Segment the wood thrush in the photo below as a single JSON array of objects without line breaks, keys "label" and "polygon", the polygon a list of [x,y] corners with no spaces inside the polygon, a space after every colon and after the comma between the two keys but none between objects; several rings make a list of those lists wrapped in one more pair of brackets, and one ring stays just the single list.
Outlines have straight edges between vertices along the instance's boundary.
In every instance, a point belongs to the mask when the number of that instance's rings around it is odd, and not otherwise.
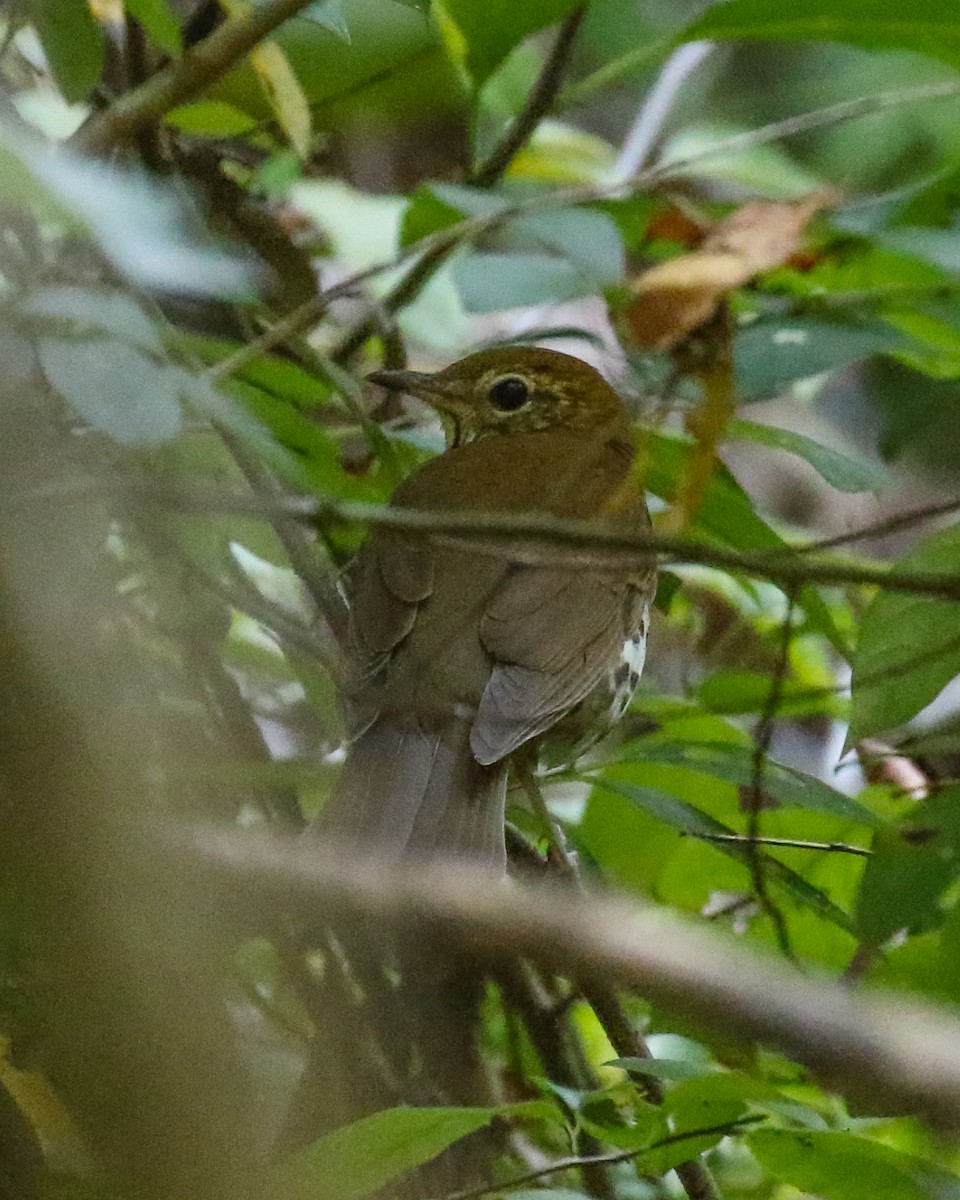
[{"label": "wood thrush", "polygon": [[[387,856],[449,854],[504,869],[504,808],[509,759],[519,748],[540,738],[592,696],[618,716],[638,682],[655,571],[651,559],[584,562],[584,551],[537,540],[535,561],[515,543],[382,529],[371,534],[345,578],[351,605],[348,700],[354,739],[323,825]],[[393,506],[444,513],[537,513],[566,518],[604,518],[620,530],[642,532],[650,526],[648,512],[631,473],[635,451],[629,420],[619,396],[592,367],[573,357],[543,348],[511,347],[475,353],[432,375],[405,370],[374,372],[368,379],[381,386],[420,398],[441,412],[449,435],[446,452],[416,470],[394,493]]]}]

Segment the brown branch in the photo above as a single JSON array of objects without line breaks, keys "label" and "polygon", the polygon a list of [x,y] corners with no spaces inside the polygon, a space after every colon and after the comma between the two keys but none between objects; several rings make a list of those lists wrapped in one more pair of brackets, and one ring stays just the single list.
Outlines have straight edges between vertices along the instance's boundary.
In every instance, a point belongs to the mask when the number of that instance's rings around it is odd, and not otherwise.
[{"label": "brown branch", "polygon": [[75,150],[92,155],[102,155],[129,141],[173,109],[193,99],[224,75],[257,44],[287,20],[306,8],[311,0],[265,0],[242,14],[228,19],[217,29],[140,86],[122,96],[108,108],[91,116],[71,139],[70,144]]},{"label": "brown branch", "polygon": [[165,823],[141,829],[152,850],[191,859],[221,881],[235,905],[281,904],[327,920],[339,913],[361,913],[377,921],[428,926],[471,953],[520,955],[542,966],[578,978],[588,974],[639,992],[680,1019],[733,1039],[775,1046],[810,1068],[821,1081],[876,1111],[911,1111],[937,1127],[960,1131],[960,1021],[951,1013],[915,999],[853,993],[824,976],[805,975],[748,949],[743,942],[682,920],[656,907],[540,883],[535,887],[492,885],[490,873],[460,864],[392,865],[339,844],[307,843],[261,831],[222,830]]},{"label": "brown branch", "polygon": [[355,521],[373,526],[429,533],[441,537],[485,539],[490,545],[476,544],[475,553],[503,554],[501,542],[514,542],[509,551],[513,560],[537,564],[558,561],[547,546],[582,548],[591,552],[583,555],[563,554],[565,570],[593,570],[614,558],[655,554],[667,562],[700,564],[771,580],[787,590],[806,585],[851,585],[883,588],[888,591],[960,601],[960,576],[911,571],[830,559],[819,561],[801,556],[805,547],[784,545],[767,551],[741,551],[675,535],[659,533],[632,535],[617,532],[602,522],[559,518],[541,514],[515,513],[435,512],[320,497],[282,496],[262,501],[231,493],[182,489],[152,489],[153,498],[189,510],[269,517],[279,512],[308,521]]}]

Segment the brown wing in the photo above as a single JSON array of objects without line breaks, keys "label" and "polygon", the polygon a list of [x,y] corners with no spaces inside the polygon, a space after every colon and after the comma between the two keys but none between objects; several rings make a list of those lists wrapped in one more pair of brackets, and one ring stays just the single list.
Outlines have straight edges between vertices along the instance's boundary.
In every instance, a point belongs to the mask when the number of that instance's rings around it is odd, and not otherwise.
[{"label": "brown wing", "polygon": [[352,702],[352,723],[356,732],[362,731],[376,716],[375,689],[366,687],[383,674],[395,649],[412,630],[421,603],[432,593],[434,582],[434,555],[425,541],[390,531],[385,531],[369,538],[348,570],[344,584],[351,598],[350,643],[350,677],[346,688]]},{"label": "brown wing", "polygon": [[472,729],[471,749],[481,764],[497,762],[528,740],[552,726],[599,685],[619,661],[624,641],[639,627],[650,584],[642,572],[609,574],[524,567],[504,583],[485,611],[480,630],[481,642],[495,662]]}]

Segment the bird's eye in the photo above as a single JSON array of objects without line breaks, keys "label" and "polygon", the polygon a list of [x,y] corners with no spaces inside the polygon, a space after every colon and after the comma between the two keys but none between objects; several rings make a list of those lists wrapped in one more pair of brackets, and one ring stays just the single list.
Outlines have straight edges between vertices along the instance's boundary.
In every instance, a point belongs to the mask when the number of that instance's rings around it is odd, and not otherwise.
[{"label": "bird's eye", "polygon": [[514,376],[507,376],[496,382],[490,389],[489,398],[494,407],[502,411],[514,411],[522,407],[528,401],[530,393],[527,383],[521,378]]}]

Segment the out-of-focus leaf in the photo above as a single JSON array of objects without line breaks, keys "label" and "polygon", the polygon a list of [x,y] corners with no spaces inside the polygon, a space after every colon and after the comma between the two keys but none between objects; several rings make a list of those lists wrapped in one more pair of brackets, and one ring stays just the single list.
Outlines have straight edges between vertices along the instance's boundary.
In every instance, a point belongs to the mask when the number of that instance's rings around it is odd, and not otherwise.
[{"label": "out-of-focus leaf", "polygon": [[46,287],[32,294],[21,307],[21,311],[30,316],[46,318],[68,323],[73,333],[88,331],[94,329],[114,335],[117,339],[150,352],[160,354],[165,348],[155,325],[136,301],[122,292],[68,285]]},{"label": "out-of-focus leaf", "polygon": [[[858,739],[903,724],[936,698],[944,686],[960,672],[960,603],[930,597],[880,591],[863,614],[853,667],[850,739]],[[934,535],[897,564],[897,569],[911,573],[960,576],[960,524]]]},{"label": "out-of-focus leaf", "polygon": [[508,179],[560,185],[598,183],[608,178],[616,160],[616,153],[610,144],[596,135],[583,131],[563,122],[548,119],[540,122],[530,141],[514,157],[508,170]]},{"label": "out-of-focus leaf", "polygon": [[729,0],[713,7],[684,31],[681,40],[727,39],[843,41],[872,49],[911,50],[941,58],[955,65],[960,63],[960,34],[951,0],[919,0],[906,9],[895,0],[862,0],[853,8],[842,0],[784,0],[772,6],[767,0]]},{"label": "out-of-focus leaf", "polygon": [[396,1108],[385,1110],[328,1134],[283,1162],[270,1173],[271,1191],[285,1200],[355,1200],[381,1188],[395,1178],[435,1157],[452,1144],[487,1125],[497,1116],[503,1113],[534,1118],[550,1117],[556,1113],[553,1104],[535,1101],[528,1104],[508,1105],[498,1108]]},{"label": "out-of-focus leaf", "polygon": [[727,433],[730,437],[742,438],[792,453],[802,458],[817,470],[826,481],[839,490],[853,493],[884,490],[892,485],[893,479],[891,472],[882,464],[865,458],[853,451],[842,452],[822,444],[809,437],[790,430],[743,420],[734,420],[727,425]]},{"label": "out-of-focus leaf", "polygon": [[29,10],[57,83],[67,101],[74,103],[84,100],[99,80],[103,68],[105,48],[104,36],[86,0],[30,0]]},{"label": "out-of-focus leaf", "polygon": [[[621,758],[644,762],[668,763],[700,774],[719,778],[743,788],[752,785],[753,773],[753,746],[729,742],[670,741],[653,734],[626,745],[620,752]],[[762,789],[782,806],[804,808],[873,826],[879,824],[874,814],[858,802],[810,775],[767,758],[762,775]]]},{"label": "out-of-focus leaf", "polygon": [[581,272],[585,280],[597,288],[620,282],[624,271],[624,253],[622,239],[615,222],[606,214],[596,210],[571,208],[520,217],[511,222],[508,231],[511,242],[520,239],[524,244],[530,243],[561,255]]},{"label": "out-of-focus leaf", "polygon": [[943,892],[960,874],[960,787],[953,786],[918,803],[897,825],[878,831],[861,881],[856,908],[857,927],[863,942],[877,947],[901,929],[920,934],[937,927],[944,920],[945,910],[940,903]]},{"label": "out-of-focus leaf", "polygon": [[249,132],[257,126],[254,118],[235,106],[221,101],[207,100],[196,102],[173,109],[166,116],[165,120],[170,124],[188,133],[213,136],[238,136]]},{"label": "out-of-focus leaf", "polygon": [[[725,670],[708,677],[700,686],[697,695],[699,702],[710,712],[721,714],[748,714],[761,712],[768,700],[771,684],[770,675],[757,671]],[[825,680],[822,691],[803,680],[790,678],[782,683],[779,712],[783,716],[794,716],[825,712],[835,716],[843,711],[844,701]]]},{"label": "out-of-focus leaf", "polygon": [[886,1145],[855,1136],[852,1132],[771,1130],[750,1133],[746,1139],[749,1148],[761,1164],[774,1178],[790,1184],[801,1191],[823,1197],[827,1200],[874,1200],[881,1196],[886,1200],[927,1200],[930,1194],[918,1181],[916,1161]]},{"label": "out-of-focus leaf", "polygon": [[632,1074],[676,1081],[699,1078],[716,1072],[716,1068],[710,1065],[697,1062],[650,1057],[646,1058],[627,1057],[614,1059],[608,1065],[618,1067]]},{"label": "out-of-focus leaf", "polygon": [[440,10],[441,28],[452,25],[455,32],[445,31],[448,43],[463,60],[467,69],[477,84],[482,83],[515,46],[531,34],[562,19],[579,6],[580,0],[524,0],[523,4],[510,0],[438,0],[434,7]]},{"label": "out-of-focus leaf", "polygon": [[282,128],[299,156],[305,160],[310,151],[312,122],[309,104],[301,86],[284,52],[276,42],[269,40],[259,43],[250,54],[250,60],[269,98],[272,107]]},{"label": "out-of-focus leaf", "polygon": [[171,55],[178,55],[182,50],[182,36],[179,19],[168,0],[125,0],[125,6],[128,12],[139,21],[156,45]]},{"label": "out-of-focus leaf", "polygon": [[782,319],[762,319],[740,331],[735,341],[736,375],[739,395],[742,399],[755,400],[770,398],[792,382],[848,365],[894,347],[905,340],[886,324],[878,320],[867,320],[855,323],[835,322],[814,318],[791,318]]},{"label": "out-of-focus leaf", "polygon": [[14,147],[8,147],[40,181],[77,223],[87,225],[114,266],[137,284],[169,292],[250,298],[255,289],[257,275],[247,260],[215,243],[196,223],[196,217],[174,191],[141,174],[74,157],[63,150],[55,156],[42,156]]},{"label": "out-of-focus leaf", "polygon": [[350,32],[343,6],[343,0],[319,0],[308,6],[301,15],[305,18],[319,25],[334,34],[347,44],[351,41]]},{"label": "out-of-focus leaf", "polygon": [[181,379],[177,369],[158,363],[126,343],[107,339],[69,340],[40,338],[38,349],[42,367],[51,386],[93,426],[124,445],[153,445],[174,437],[182,426],[182,412],[179,398]]},{"label": "out-of-focus leaf", "polygon": [[615,222],[603,213],[570,209],[522,218],[511,223],[508,239],[519,246],[517,253],[471,252],[462,257],[454,264],[453,277],[466,311],[480,313],[527,305],[556,302],[596,293],[621,279],[623,270],[623,245]]},{"label": "out-of-focus leaf", "polygon": [[413,194],[403,216],[401,228],[401,244],[405,246],[460,222],[464,216],[463,211],[441,199],[433,188],[421,185]]},{"label": "out-of-focus leaf", "polygon": [[508,254],[478,251],[465,254],[454,264],[453,279],[464,308],[469,313],[495,312],[511,308],[556,303],[594,293],[597,289],[572,263],[560,257],[544,254]]},{"label": "out-of-focus leaf", "polygon": [[667,140],[663,149],[661,161],[684,174],[683,162],[689,158],[696,160],[687,173],[727,182],[750,193],[785,199],[798,198],[822,185],[822,181],[788,156],[782,147],[761,144],[735,151],[725,150],[711,151],[716,144],[727,142],[732,135],[745,132],[744,128],[723,124],[701,124],[687,127]]}]

